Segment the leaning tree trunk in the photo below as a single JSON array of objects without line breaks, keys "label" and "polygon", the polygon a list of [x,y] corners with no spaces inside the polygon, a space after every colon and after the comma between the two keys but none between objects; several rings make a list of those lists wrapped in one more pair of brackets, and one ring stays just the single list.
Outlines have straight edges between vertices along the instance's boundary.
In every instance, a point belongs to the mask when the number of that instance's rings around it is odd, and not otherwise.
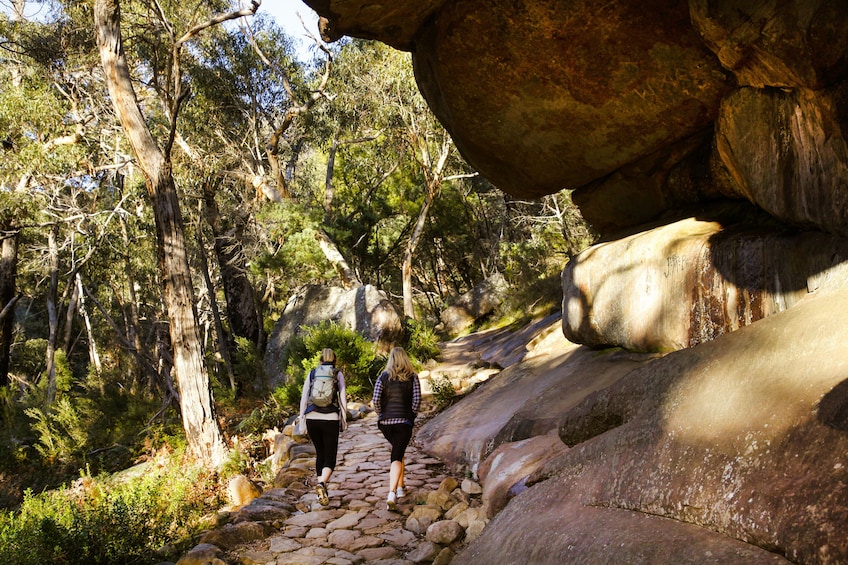
[{"label": "leaning tree trunk", "polygon": [[189,451],[209,466],[220,467],[226,455],[226,448],[216,419],[207,369],[203,361],[182,217],[170,163],[156,143],[146,125],[134,92],[122,45],[120,26],[120,6],[118,0],[95,0],[94,14],[98,45],[110,96],[125,133],[146,179],[146,186],[152,202],[156,226],[159,261],[163,287],[163,299],[168,313],[176,379],[178,384],[181,410]]},{"label": "leaning tree trunk", "polygon": [[249,339],[258,349],[264,340],[260,305],[253,287],[248,277],[245,256],[240,240],[233,234],[235,230],[227,226],[221,215],[214,197],[214,191],[208,182],[204,187],[204,214],[213,234],[214,240],[214,248],[220,269],[221,277],[227,308],[227,316],[231,330],[235,335]]},{"label": "leaning tree trunk", "polygon": [[415,319],[412,280],[412,265],[416,248],[421,238],[429,211],[435,198],[435,191],[432,192],[428,190],[417,220],[406,246],[402,263],[402,282],[404,317]]},{"label": "leaning tree trunk", "polygon": [[413,145],[420,151],[419,162],[426,181],[425,188],[426,192],[424,201],[415,225],[407,243],[402,263],[402,283],[404,315],[409,318],[415,319],[413,296],[412,279],[412,265],[416,248],[422,236],[428,215],[433,203],[441,190],[446,163],[451,150],[452,143],[449,137],[445,137],[441,144],[439,157],[435,165],[431,160],[429,149],[426,144],[426,140],[417,134],[417,129],[413,127],[410,130],[415,141]]},{"label": "leaning tree trunk", "polygon": [[58,274],[59,264],[57,238],[58,226],[54,224],[48,233],[49,275],[50,281],[47,298],[48,326],[48,337],[46,351],[46,363],[47,391],[45,402],[47,408],[51,407],[56,397],[57,389],[55,362],[55,354],[58,335]]},{"label": "leaning tree trunk", "polygon": [[232,394],[237,395],[237,386],[230,353],[229,341],[224,329],[219,310],[217,306],[216,291],[210,274],[203,237],[203,230],[198,219],[196,233],[200,268],[205,282],[214,324],[218,351],[223,361],[228,377]]},{"label": "leaning tree trunk", "polygon": [[4,313],[0,320],[0,386],[4,387],[9,384],[9,374],[10,358],[15,319],[14,310],[14,305],[16,301],[17,253],[18,231],[6,231],[2,241],[2,250],[0,254],[0,310]]},{"label": "leaning tree trunk", "polygon": [[89,355],[89,361],[94,367],[98,375],[102,372],[102,366],[97,349],[96,342],[90,317],[86,305],[83,287],[82,278],[78,271],[75,276],[76,292],[79,296],[78,303],[78,310],[83,320],[88,341]]}]

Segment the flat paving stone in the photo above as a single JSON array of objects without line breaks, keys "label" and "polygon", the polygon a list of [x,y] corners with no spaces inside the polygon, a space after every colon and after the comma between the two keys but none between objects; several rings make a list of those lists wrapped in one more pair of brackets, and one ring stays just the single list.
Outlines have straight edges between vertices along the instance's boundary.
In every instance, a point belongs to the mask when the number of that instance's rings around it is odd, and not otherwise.
[{"label": "flat paving stone", "polygon": [[376,414],[371,413],[352,423],[340,437],[337,467],[327,487],[330,503],[327,507],[319,505],[314,490],[314,457],[297,459],[296,466],[308,470],[309,490],[270,489],[261,496],[278,503],[287,502],[297,506],[298,511],[282,521],[281,529],[262,542],[255,542],[241,550],[237,548],[226,553],[231,563],[265,565],[357,565],[363,563],[378,565],[405,565],[415,563],[406,557],[417,555],[426,543],[423,532],[419,535],[405,528],[407,517],[447,476],[440,461],[420,453],[414,443],[410,444],[406,454],[405,493],[394,512],[386,509],[386,499],[388,492],[390,446],[377,428]]}]

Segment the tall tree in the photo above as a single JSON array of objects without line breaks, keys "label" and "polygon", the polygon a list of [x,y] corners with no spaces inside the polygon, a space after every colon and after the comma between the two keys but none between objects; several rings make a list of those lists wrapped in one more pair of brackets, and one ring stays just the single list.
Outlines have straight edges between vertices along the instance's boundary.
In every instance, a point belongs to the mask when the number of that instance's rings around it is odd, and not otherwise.
[{"label": "tall tree", "polygon": [[15,320],[15,306],[19,297],[16,291],[19,229],[16,220],[21,220],[19,210],[15,202],[8,202],[8,198],[0,198],[0,233],[0,287],[0,387],[9,384],[9,374],[10,356]]},{"label": "tall tree", "polygon": [[180,55],[183,44],[201,31],[217,23],[254,13],[260,4],[254,1],[252,9],[217,16],[192,28],[174,42],[169,69],[173,87],[169,97],[170,129],[164,150],[159,147],[147,126],[137,100],[131,79],[122,41],[120,4],[118,0],[95,0],[94,14],[98,45],[109,91],[121,124],[146,179],[146,187],[152,202],[155,217],[164,300],[168,313],[183,423],[190,451],[208,465],[217,467],[224,461],[226,449],[215,415],[208,374],[203,358],[183,221],[173,175],[170,152],[176,136],[176,121],[180,106],[186,94],[180,77]]},{"label": "tall tree", "polygon": [[211,180],[203,183],[203,209],[206,220],[212,231],[214,240],[214,249],[221,271],[227,308],[227,317],[233,334],[249,339],[260,352],[264,346],[265,336],[262,321],[262,308],[254,289],[248,277],[247,259],[242,244],[238,226],[234,226],[222,216],[215,198],[215,186]]}]

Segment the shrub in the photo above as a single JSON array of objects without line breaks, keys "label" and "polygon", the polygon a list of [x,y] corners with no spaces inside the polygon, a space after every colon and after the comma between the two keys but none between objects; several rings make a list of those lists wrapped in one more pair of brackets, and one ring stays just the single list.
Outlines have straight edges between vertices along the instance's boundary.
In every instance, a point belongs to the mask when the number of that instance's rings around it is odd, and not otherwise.
[{"label": "shrub", "polygon": [[405,348],[408,354],[415,359],[422,361],[430,359],[437,359],[440,353],[438,337],[431,327],[418,321],[411,319],[407,319],[405,326],[405,334],[407,337]]},{"label": "shrub", "polygon": [[39,439],[36,449],[47,462],[59,461],[67,463],[72,461],[84,454],[89,442],[88,430],[91,419],[87,416],[81,406],[89,403],[84,399],[77,399],[76,406],[68,396],[63,396],[54,403],[52,410],[46,411],[36,408],[29,408],[24,411],[33,421],[32,428],[38,435]]},{"label": "shrub", "polygon": [[332,321],[326,321],[316,326],[305,327],[303,337],[290,343],[287,370],[287,383],[284,387],[283,396],[292,404],[297,405],[300,400],[301,387],[309,370],[318,364],[321,351],[328,347],[333,349],[337,358],[337,367],[344,372],[348,398],[368,399],[373,391],[374,381],[386,360],[377,354],[376,346],[354,330],[342,326]]},{"label": "shrub", "polygon": [[246,337],[236,336],[235,339],[236,346],[233,352],[233,367],[238,385],[240,390],[249,390],[258,389],[257,385],[265,386],[265,382],[264,369],[261,355],[257,350],[254,343]]},{"label": "shrub", "polygon": [[[183,469],[174,455],[171,465],[166,465],[135,479],[126,481],[100,480],[84,475],[75,489],[65,488],[36,495],[28,491],[18,511],[0,513],[0,563],[23,565],[48,563],[77,564],[130,564],[155,562],[184,553],[191,544],[193,534],[207,526],[202,518],[212,509],[208,501],[216,500],[217,487],[211,476],[199,468]],[[174,555],[163,555],[163,548],[172,548]]]},{"label": "shrub", "polygon": [[456,392],[453,387],[452,383],[449,378],[442,375],[432,381],[433,397],[433,404],[437,411],[440,411],[449,406],[456,397]]}]

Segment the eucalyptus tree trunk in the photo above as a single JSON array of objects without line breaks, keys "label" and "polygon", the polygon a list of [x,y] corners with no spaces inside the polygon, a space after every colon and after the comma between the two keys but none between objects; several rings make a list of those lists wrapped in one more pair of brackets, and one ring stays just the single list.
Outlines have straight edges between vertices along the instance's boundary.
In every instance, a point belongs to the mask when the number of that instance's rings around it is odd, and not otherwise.
[{"label": "eucalyptus tree trunk", "polygon": [[220,212],[214,197],[214,190],[210,183],[204,185],[204,213],[206,220],[212,231],[214,239],[214,248],[220,269],[222,282],[227,308],[227,316],[231,330],[235,335],[249,339],[260,352],[264,345],[265,339],[260,304],[255,291],[247,275],[246,257],[240,240],[236,235],[236,229],[225,221]]},{"label": "eucalyptus tree trunk", "polygon": [[226,448],[216,419],[207,369],[203,360],[183,222],[170,161],[156,143],[147,127],[135,96],[122,44],[120,25],[120,5],[118,0],[95,0],[94,17],[98,45],[109,93],[125,133],[146,180],[146,187],[152,203],[156,226],[159,262],[163,286],[163,300],[167,310],[170,324],[170,336],[184,428],[189,451],[208,466],[220,467],[226,455]]},{"label": "eucalyptus tree trunk", "polygon": [[200,266],[206,287],[213,319],[216,336],[216,341],[219,353],[223,361],[229,380],[231,390],[235,396],[237,393],[237,386],[231,358],[228,338],[224,329],[219,310],[217,304],[215,287],[210,274],[203,237],[203,232],[200,219],[198,218],[196,229],[197,242],[199,251],[198,254]]},{"label": "eucalyptus tree trunk", "polygon": [[435,193],[428,190],[426,196],[415,225],[409,238],[404,252],[402,264],[402,284],[404,317],[415,319],[413,296],[412,275],[412,268],[415,251],[421,238],[429,211],[435,198]]},{"label": "eucalyptus tree trunk", "polygon": [[65,319],[64,334],[62,342],[62,350],[70,357],[73,337],[73,323],[78,307],[80,296],[80,286],[76,283],[76,276],[73,284],[70,299],[65,314]]},{"label": "eucalyptus tree trunk", "polygon": [[49,287],[47,297],[48,329],[48,337],[46,351],[46,367],[45,372],[48,380],[45,404],[48,409],[55,400],[57,388],[55,365],[55,353],[58,336],[58,275],[59,263],[57,238],[58,226],[53,224],[48,233],[48,251]]},{"label": "eucalyptus tree trunk", "polygon": [[[142,352],[142,343],[139,331],[139,313],[140,309],[138,297],[135,288],[135,275],[129,253],[123,253],[125,272],[127,277],[126,288],[129,296],[122,307],[124,312],[126,342],[132,345],[132,350],[136,352]],[[135,385],[143,386],[142,377],[146,372],[148,376],[148,389],[151,393],[155,390],[156,380],[150,377],[151,373],[145,369],[136,356],[136,362],[131,371],[129,381]],[[126,221],[123,217],[119,215],[122,238],[126,250],[131,249],[129,236]]]},{"label": "eucalyptus tree trunk", "polygon": [[75,279],[75,293],[79,296],[78,301],[78,309],[84,323],[88,341],[89,355],[89,359],[98,374],[102,371],[102,366],[97,348],[90,317],[87,309],[81,275],[77,271]]},{"label": "eucalyptus tree trunk", "polygon": [[2,315],[0,319],[0,386],[6,387],[9,383],[9,370],[11,349],[15,321],[14,308],[16,300],[17,256],[18,230],[4,230],[0,252],[0,311]]},{"label": "eucalyptus tree trunk", "polygon": [[404,317],[415,319],[412,280],[412,267],[415,251],[421,239],[429,212],[435,199],[441,190],[445,169],[452,145],[450,138],[445,136],[440,146],[438,160],[433,164],[425,137],[417,135],[415,128],[411,128],[411,136],[413,140],[413,146],[420,152],[418,159],[426,180],[425,192],[425,199],[412,232],[407,242],[402,263],[402,282]]}]

